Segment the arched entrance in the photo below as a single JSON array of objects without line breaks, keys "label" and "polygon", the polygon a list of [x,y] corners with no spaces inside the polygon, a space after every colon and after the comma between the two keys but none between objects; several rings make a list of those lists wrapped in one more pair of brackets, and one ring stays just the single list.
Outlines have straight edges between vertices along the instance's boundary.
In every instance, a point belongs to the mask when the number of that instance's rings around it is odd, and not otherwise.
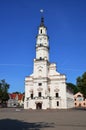
[{"label": "arched entrance", "polygon": [[38,102],[37,104],[36,102],[36,109],[42,109],[42,103]]}]

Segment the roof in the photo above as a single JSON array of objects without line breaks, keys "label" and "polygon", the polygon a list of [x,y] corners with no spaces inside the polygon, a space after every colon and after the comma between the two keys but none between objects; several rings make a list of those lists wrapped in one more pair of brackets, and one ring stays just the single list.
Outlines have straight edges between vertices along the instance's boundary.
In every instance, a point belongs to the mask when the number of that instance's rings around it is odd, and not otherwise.
[{"label": "roof", "polygon": [[13,94],[9,94],[10,99],[14,99],[18,98],[18,100],[22,100],[24,95],[25,94],[19,94],[11,93]]},{"label": "roof", "polygon": [[83,96],[84,95],[80,92],[76,93],[74,96],[75,98],[80,95],[82,98]]}]

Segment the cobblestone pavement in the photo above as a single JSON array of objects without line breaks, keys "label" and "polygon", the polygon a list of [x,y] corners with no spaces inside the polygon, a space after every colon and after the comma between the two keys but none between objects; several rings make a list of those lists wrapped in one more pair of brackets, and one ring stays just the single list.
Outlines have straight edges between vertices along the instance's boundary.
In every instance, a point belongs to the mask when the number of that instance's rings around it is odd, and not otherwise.
[{"label": "cobblestone pavement", "polygon": [[64,110],[26,110],[15,108],[0,108],[0,130],[86,130],[86,110],[82,109],[74,110],[76,109]]}]

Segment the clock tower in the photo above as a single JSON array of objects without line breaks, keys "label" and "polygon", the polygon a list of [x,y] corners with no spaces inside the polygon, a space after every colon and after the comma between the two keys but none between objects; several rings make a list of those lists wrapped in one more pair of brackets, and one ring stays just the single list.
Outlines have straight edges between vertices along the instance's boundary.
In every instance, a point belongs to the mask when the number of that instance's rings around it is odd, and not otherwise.
[{"label": "clock tower", "polygon": [[49,38],[47,34],[47,29],[44,24],[44,19],[42,16],[41,21],[38,31],[38,34],[36,38],[37,38],[36,41],[36,59],[39,60],[37,59],[45,60],[49,61]]},{"label": "clock tower", "polygon": [[47,29],[45,25],[44,24],[44,19],[42,16],[40,25],[38,29],[38,35],[36,37],[36,58],[34,60],[34,76],[36,79],[40,77],[43,78],[44,78],[48,77],[48,73],[49,59],[49,38],[47,34]]},{"label": "clock tower", "polygon": [[49,58],[49,38],[47,34],[47,29],[44,23],[44,19],[45,18],[41,17],[41,21],[38,29],[38,33],[36,37],[36,47],[35,45],[36,51],[36,56],[34,60],[33,67],[33,73],[25,78],[25,93],[24,108],[27,109],[62,109],[71,108],[73,105],[74,104],[73,99],[73,95],[68,89],[67,91],[66,80],[66,76],[62,74],[59,73],[56,68],[56,64],[54,63],[50,63]]}]

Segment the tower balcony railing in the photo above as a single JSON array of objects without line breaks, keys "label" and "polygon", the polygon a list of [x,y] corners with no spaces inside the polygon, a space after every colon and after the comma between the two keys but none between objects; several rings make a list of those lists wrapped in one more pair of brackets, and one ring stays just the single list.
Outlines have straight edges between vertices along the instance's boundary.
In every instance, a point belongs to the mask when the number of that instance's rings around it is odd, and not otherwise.
[{"label": "tower balcony railing", "polygon": [[46,99],[46,97],[42,96],[40,97],[37,96],[33,97],[29,97],[25,100],[29,101],[28,100],[40,99]]},{"label": "tower balcony railing", "polygon": [[47,96],[47,98],[51,99],[49,100],[55,99],[57,99],[55,100],[62,98],[59,96],[60,97],[51,96]]},{"label": "tower balcony railing", "polygon": [[40,97],[36,96],[34,97],[29,97],[28,96],[27,101],[30,100],[32,100],[37,99],[35,100],[42,99],[40,100],[44,99],[47,99],[52,100],[53,99],[57,100],[61,99],[60,95],[59,97],[51,96],[42,96]]}]

